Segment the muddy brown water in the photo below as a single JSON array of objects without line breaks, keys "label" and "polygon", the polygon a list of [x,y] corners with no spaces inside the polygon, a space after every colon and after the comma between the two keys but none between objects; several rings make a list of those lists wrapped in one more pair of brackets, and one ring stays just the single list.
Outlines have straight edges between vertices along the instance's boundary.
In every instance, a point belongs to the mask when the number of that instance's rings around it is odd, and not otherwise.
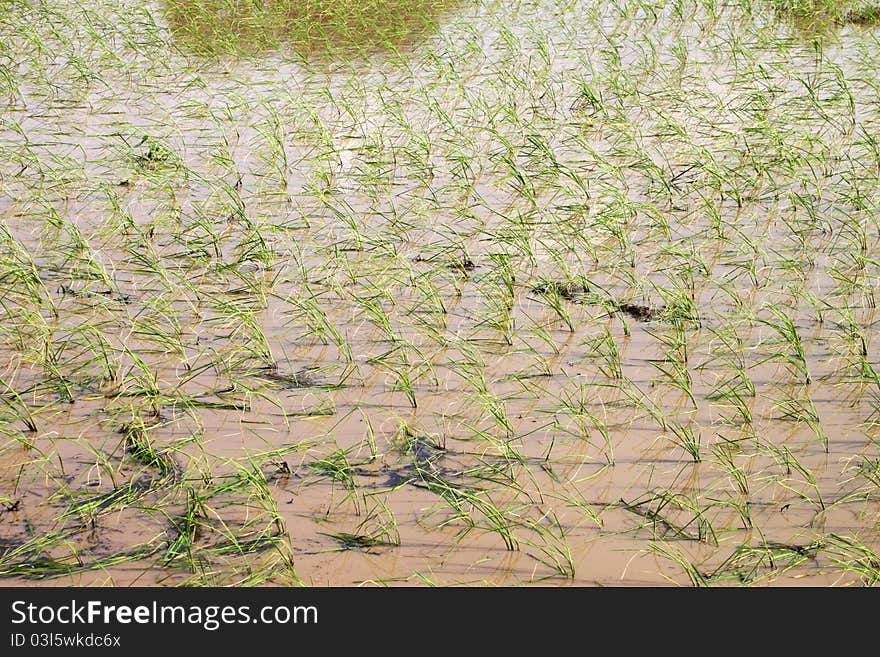
[{"label": "muddy brown water", "polygon": [[[840,550],[839,536],[878,550],[877,388],[862,375],[865,362],[877,370],[878,153],[868,136],[880,125],[874,65],[879,53],[870,29],[838,29],[816,48],[782,21],[737,10],[685,20],[668,9],[654,17],[596,2],[441,3],[388,50],[388,34],[310,59],[283,38],[273,17],[260,35],[198,17],[197,26],[223,41],[209,46],[176,22],[187,2],[142,8],[151,21],[122,21],[123,5],[109,0],[84,9],[62,3],[51,33],[33,12],[21,21],[57,49],[11,65],[18,91],[6,97],[0,141],[0,215],[12,239],[3,250],[4,280],[0,374],[31,412],[38,430],[26,432],[7,390],[0,458],[0,584],[161,585],[189,583],[662,585],[691,583],[685,563],[711,584],[858,584],[857,552]],[[769,303],[784,309],[800,334],[810,384],[766,320]],[[718,397],[740,361],[756,395]],[[245,56],[196,57],[188,51],[218,51],[232,36],[257,45]],[[668,377],[684,348],[693,401]],[[672,428],[700,437],[697,463]],[[684,289],[696,313],[668,319]],[[78,12],[105,20],[105,32],[82,30]],[[12,44],[26,44],[29,31],[4,25]],[[415,407],[401,387],[400,372],[411,375]],[[23,285],[35,271],[38,293]]]}]

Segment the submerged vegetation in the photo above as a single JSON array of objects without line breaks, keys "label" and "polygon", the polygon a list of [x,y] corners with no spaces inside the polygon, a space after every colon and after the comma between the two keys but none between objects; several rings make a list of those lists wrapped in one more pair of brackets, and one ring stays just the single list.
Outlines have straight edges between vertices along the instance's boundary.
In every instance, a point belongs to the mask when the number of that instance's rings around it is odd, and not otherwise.
[{"label": "submerged vegetation", "polygon": [[[715,0],[294,2],[6,0],[0,7],[0,580],[119,584],[528,583],[538,581],[613,584],[877,584],[880,580],[880,365],[876,295],[880,274],[880,43],[875,5],[821,0]],[[830,30],[804,32],[803,19],[831,24]]]}]

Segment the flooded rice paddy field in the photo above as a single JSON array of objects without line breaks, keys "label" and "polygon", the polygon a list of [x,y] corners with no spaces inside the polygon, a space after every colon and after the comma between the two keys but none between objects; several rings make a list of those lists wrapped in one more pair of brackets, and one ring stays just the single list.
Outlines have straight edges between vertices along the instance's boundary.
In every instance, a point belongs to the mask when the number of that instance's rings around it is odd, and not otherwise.
[{"label": "flooded rice paddy field", "polygon": [[0,23],[0,583],[37,585],[671,584],[850,585],[880,582],[880,359],[876,297],[880,267],[880,31],[870,20],[799,20],[770,2],[545,0],[262,3],[6,0]]}]

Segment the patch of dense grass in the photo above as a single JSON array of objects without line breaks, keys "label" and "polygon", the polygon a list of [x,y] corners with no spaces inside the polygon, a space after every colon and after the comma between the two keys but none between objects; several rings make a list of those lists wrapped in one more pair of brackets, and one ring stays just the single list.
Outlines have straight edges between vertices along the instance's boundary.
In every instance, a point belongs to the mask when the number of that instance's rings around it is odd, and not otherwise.
[{"label": "patch of dense grass", "polygon": [[230,2],[226,0],[163,0],[165,15],[182,47],[204,53],[255,52],[269,48],[289,46],[302,55],[327,54],[352,54],[403,46],[433,32],[443,15],[462,1],[456,0],[262,0],[251,2]]},{"label": "patch of dense grass", "polygon": [[774,0],[774,6],[778,10],[799,19],[806,20],[830,20],[838,23],[867,24],[872,24],[880,20],[880,5],[853,0]]}]

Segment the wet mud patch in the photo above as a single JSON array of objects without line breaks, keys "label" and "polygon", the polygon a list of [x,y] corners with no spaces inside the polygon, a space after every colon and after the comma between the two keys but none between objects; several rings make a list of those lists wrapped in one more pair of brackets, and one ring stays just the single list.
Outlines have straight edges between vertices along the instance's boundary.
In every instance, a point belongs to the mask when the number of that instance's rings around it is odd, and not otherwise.
[{"label": "wet mud patch", "polygon": [[674,316],[672,309],[664,305],[650,305],[628,301],[624,301],[609,297],[603,293],[595,292],[585,283],[549,281],[542,281],[530,288],[533,294],[545,296],[557,296],[570,302],[580,304],[601,306],[606,308],[611,312],[621,313],[639,322],[673,321],[677,319],[685,319],[691,321],[696,319],[685,315],[678,317]]}]

